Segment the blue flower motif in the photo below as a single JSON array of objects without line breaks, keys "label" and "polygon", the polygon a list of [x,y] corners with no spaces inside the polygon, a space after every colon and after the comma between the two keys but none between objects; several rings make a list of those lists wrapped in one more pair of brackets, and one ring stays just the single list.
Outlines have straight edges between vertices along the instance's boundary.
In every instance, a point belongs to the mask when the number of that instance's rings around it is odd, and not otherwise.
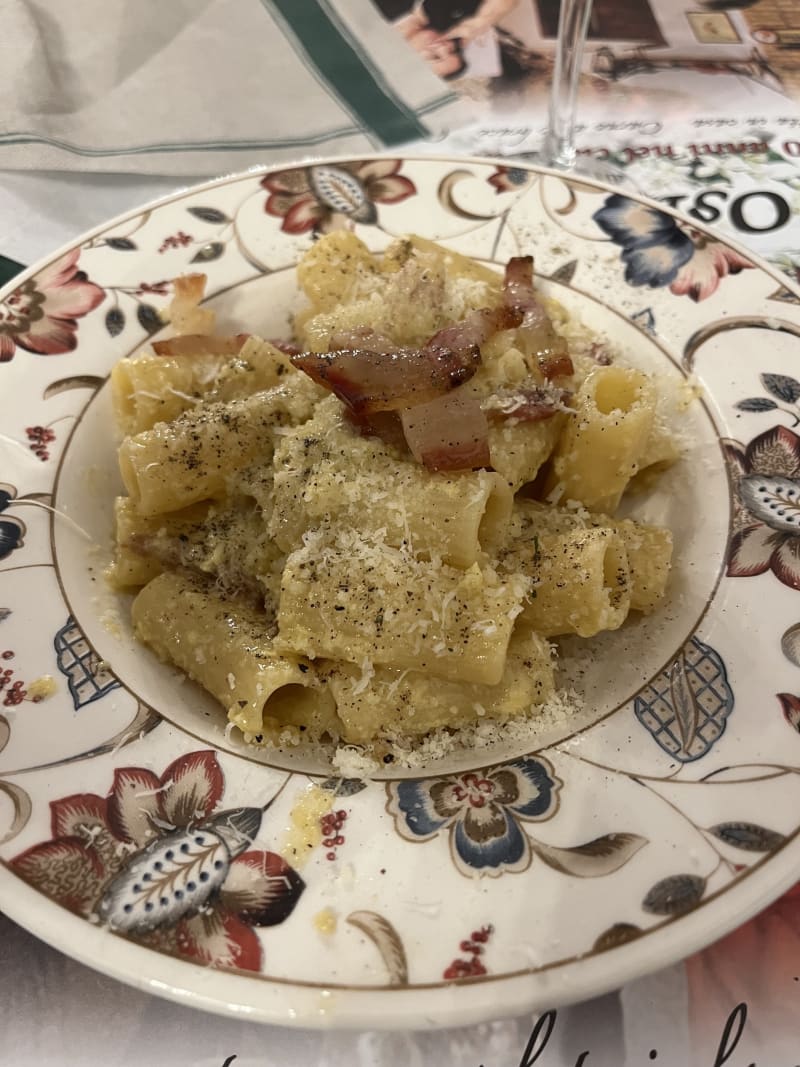
[{"label": "blue flower motif", "polygon": [[696,248],[694,242],[678,225],[672,216],[619,194],[613,194],[605,200],[604,206],[594,214],[593,219],[612,240],[622,248],[621,259],[626,266],[625,277],[628,283],[636,286],[663,287],[673,282],[681,269],[694,257]]},{"label": "blue flower motif", "polygon": [[19,520],[15,518],[0,519],[0,561],[7,556],[13,551],[23,546],[26,529],[25,525]]},{"label": "blue flower motif", "polygon": [[558,807],[557,792],[562,784],[544,758],[527,757],[497,767],[437,778],[388,783],[388,810],[394,817],[398,832],[409,841],[430,840],[443,830],[449,831],[451,852],[457,868],[462,874],[471,877],[523,871],[530,865],[532,854],[528,838],[519,825],[523,821],[542,821],[553,817]]}]

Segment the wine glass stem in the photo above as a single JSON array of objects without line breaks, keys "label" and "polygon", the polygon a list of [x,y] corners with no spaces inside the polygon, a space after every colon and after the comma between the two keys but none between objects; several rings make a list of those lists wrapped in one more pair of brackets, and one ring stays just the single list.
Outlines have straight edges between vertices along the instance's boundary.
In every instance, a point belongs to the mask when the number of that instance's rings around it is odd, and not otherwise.
[{"label": "wine glass stem", "polygon": [[550,165],[560,169],[570,169],[575,165],[576,153],[574,133],[577,99],[582,58],[592,6],[592,0],[561,0],[559,19],[557,47],[549,103],[549,124],[544,144],[545,159]]}]

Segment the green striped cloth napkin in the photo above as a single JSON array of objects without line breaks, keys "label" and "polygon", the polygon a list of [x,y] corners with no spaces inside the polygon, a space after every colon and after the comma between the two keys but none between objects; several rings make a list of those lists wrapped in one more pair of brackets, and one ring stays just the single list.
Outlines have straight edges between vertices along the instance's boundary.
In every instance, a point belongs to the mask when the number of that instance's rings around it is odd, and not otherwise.
[{"label": "green striped cloth napkin", "polygon": [[3,286],[24,269],[23,265],[14,260],[0,254],[0,287]]},{"label": "green striped cloth napkin", "polygon": [[0,64],[0,168],[58,169],[192,175],[240,170],[253,164],[321,155],[365,152],[441,136],[460,123],[463,105],[388,23],[371,0],[139,0],[73,0],[69,3],[42,4],[40,0],[4,0]]}]

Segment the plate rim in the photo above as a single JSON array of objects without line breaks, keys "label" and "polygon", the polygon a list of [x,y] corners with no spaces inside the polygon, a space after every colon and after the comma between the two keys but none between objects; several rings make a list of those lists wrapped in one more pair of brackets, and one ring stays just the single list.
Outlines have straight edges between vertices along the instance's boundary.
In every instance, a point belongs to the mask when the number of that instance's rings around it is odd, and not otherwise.
[{"label": "plate rim", "polygon": [[[488,976],[476,982],[436,983],[436,990],[452,990],[448,1005],[436,1007],[435,1019],[426,1018],[415,1003],[429,994],[430,986],[345,988],[349,1008],[343,1012],[336,1002],[338,991],[334,986],[329,1007],[321,1015],[311,1007],[310,999],[320,1000],[324,988],[265,975],[255,981],[244,972],[228,972],[178,958],[138,944],[86,921],[32,887],[0,860],[0,906],[6,915],[34,935],[77,961],[126,984],[205,1011],[266,1023],[297,1027],[322,1026],[338,1029],[360,1029],[365,1020],[377,1029],[425,1029],[463,1025],[467,1014],[472,1024],[500,1017],[548,1008],[548,990],[558,988],[557,1004],[565,1005],[610,991],[653,970],[647,960],[654,940],[665,942],[666,950],[659,954],[659,969],[674,964],[742,925],[796,883],[800,841],[800,827],[780,848],[737,879],[698,904],[690,913],[676,916],[615,949],[615,968],[602,980],[604,953],[575,958],[522,974]],[[412,163],[451,163],[509,167],[622,196],[656,210],[740,253],[785,289],[800,299],[800,285],[742,243],[660,201],[609,183],[507,157],[469,156],[447,153],[399,152],[356,153],[253,167],[181,188],[121,213],[82,233],[19,273],[0,289],[0,301],[65,254],[125,222],[195,195],[259,176],[313,166],[388,159]],[[747,907],[731,910],[712,923],[715,932],[708,938],[706,908],[720,896],[738,895],[745,882],[749,887]],[[391,1014],[375,1013],[357,1005],[388,993],[393,995]],[[163,958],[157,978],[136,964],[151,960],[154,951]],[[493,1008],[495,998],[485,995],[495,982],[504,982],[503,1004]],[[309,1012],[297,1011],[287,1001],[309,1000]],[[238,990],[237,1003],[221,989],[214,993],[216,984]],[[111,935],[117,952],[102,952]],[[245,986],[253,991],[252,999],[240,995]],[[557,973],[562,980],[550,983],[546,977]],[[679,935],[671,928],[679,922]]]},{"label": "plate rim", "polygon": [[[32,935],[84,965],[136,989],[213,1014],[299,1029],[398,1030],[418,1031],[471,1026],[490,1021],[558,1009],[609,993],[655,971],[646,961],[654,938],[666,943],[657,972],[673,966],[745,924],[796,883],[800,829],[769,859],[686,914],[677,916],[631,941],[610,950],[617,954],[613,973],[602,965],[605,952],[552,965],[540,971],[473,982],[463,980],[434,986],[438,993],[449,994],[448,1002],[426,1016],[424,1005],[433,990],[425,985],[407,987],[387,986],[341,990],[347,1001],[346,1011],[337,1003],[341,991],[266,976],[255,979],[245,973],[199,965],[136,943],[93,924],[40,893],[0,863],[0,905],[4,914]],[[733,921],[716,921],[711,939],[706,935],[706,907],[722,895],[728,896],[753,878],[757,881],[748,906],[737,913]],[[35,925],[23,903],[29,894],[43,921]],[[162,960],[158,976],[147,974],[146,962],[155,954]],[[497,983],[503,983],[502,1003],[485,994]],[[392,995],[391,1013],[375,1002]],[[114,938],[115,952],[103,953],[108,938]],[[783,868],[781,879],[773,878],[776,864]],[[671,936],[676,923],[681,936]],[[15,893],[22,898],[18,908]]]},{"label": "plate rim", "polygon": [[446,153],[398,152],[361,153],[335,156],[313,157],[293,163],[255,165],[242,171],[229,173],[181,188],[121,213],[81,233],[45,257],[40,258],[0,288],[0,300],[62,256],[104,232],[149,211],[175,203],[189,196],[262,175],[316,166],[332,166],[346,162],[388,160],[399,160],[405,162],[435,162],[485,165],[524,170],[541,176],[557,178],[581,186],[588,186],[631,199],[661,212],[677,220],[740,253],[800,299],[800,282],[779,271],[761,255],[739,241],[712,229],[710,225],[656,199],[611,183],[512,157],[461,155]]}]

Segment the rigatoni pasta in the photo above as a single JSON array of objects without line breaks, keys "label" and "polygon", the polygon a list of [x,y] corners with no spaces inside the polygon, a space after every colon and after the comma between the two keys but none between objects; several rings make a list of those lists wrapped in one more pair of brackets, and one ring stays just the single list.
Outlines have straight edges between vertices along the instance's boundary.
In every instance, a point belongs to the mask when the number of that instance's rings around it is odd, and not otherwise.
[{"label": "rigatoni pasta", "polygon": [[452,726],[469,718],[501,723],[525,715],[531,708],[544,704],[555,692],[554,664],[549,643],[528,626],[517,624],[509,643],[503,675],[499,683],[493,685],[459,680],[444,680],[423,670],[378,667],[366,675],[356,666],[345,661],[333,663],[325,675],[348,742],[364,743],[382,735],[423,735],[438,728]]},{"label": "rigatoni pasta", "polygon": [[548,488],[562,499],[578,500],[592,511],[614,513],[625,489],[639,469],[652,431],[656,405],[654,384],[642,372],[618,366],[598,367],[589,374],[576,394],[575,410],[555,448]]},{"label": "rigatoni pasta", "polygon": [[279,647],[299,650],[312,658],[341,659],[358,665],[379,664],[397,668],[418,668],[436,677],[493,685],[501,681],[514,620],[520,613],[530,582],[521,574],[502,579],[492,569],[474,564],[466,570],[441,563],[416,559],[410,552],[394,548],[381,540],[356,537],[349,531],[331,531],[310,537],[307,544],[288,556],[284,570],[278,611]]},{"label": "rigatoni pasta", "polygon": [[307,420],[313,409],[314,395],[296,375],[289,383],[233,401],[202,403],[167,423],[159,422],[152,428],[125,439],[120,449],[120,470],[129,496],[142,514],[153,515],[177,509],[220,494],[225,488],[226,477],[233,471],[240,470],[255,462],[267,466],[271,463],[277,430]]},{"label": "rigatoni pasta", "polygon": [[[422,469],[413,459],[377,438],[354,435],[334,397],[320,402],[312,418],[281,437],[274,458],[274,505],[269,529],[277,544],[286,552],[300,546],[304,534],[329,520],[341,527],[357,528],[364,534],[384,529],[387,544],[409,547],[417,557],[441,559],[445,563],[465,568],[476,562],[479,552],[501,543],[511,513],[513,494],[500,473],[481,470],[439,474]],[[354,468],[360,472],[357,478],[351,477]]]},{"label": "rigatoni pasta", "polygon": [[[595,581],[604,584],[603,573],[609,578],[607,596],[618,603],[620,597],[629,596],[625,609],[649,613],[656,609],[665,597],[672,556],[672,533],[665,527],[592,513],[583,508],[549,506],[530,499],[517,498],[505,543],[499,553],[502,567],[513,571],[523,567],[534,576],[539,604],[527,612],[543,611],[543,604],[560,598],[559,585],[542,581],[541,569],[553,566],[550,558],[560,545],[574,544],[586,532],[601,530],[616,536],[610,556],[604,558],[602,572],[596,570]],[[576,573],[567,578],[562,575],[562,589],[569,589],[573,597],[580,581],[586,577]],[[552,629],[550,633],[581,632],[574,627],[567,626],[564,630]],[[550,615],[556,622],[559,612]],[[600,626],[597,630],[616,627]]]},{"label": "rigatoni pasta", "polygon": [[[632,611],[656,611],[666,592],[673,544],[669,530],[613,515],[637,471],[669,462],[679,454],[657,406],[655,384],[639,370],[569,357],[576,327],[561,308],[537,298],[525,259],[511,260],[504,276],[422,238],[406,237],[377,257],[351,232],[337,231],[317,241],[298,264],[298,281],[308,303],[295,317],[296,340],[305,353],[295,357],[253,335],[179,337],[120,364],[111,375],[114,409],[121,432],[120,465],[127,495],[116,502],[116,554],[108,577],[116,588],[139,590],[132,608],[136,637],[209,691],[249,741],[263,743],[330,740],[364,745],[485,720],[500,723],[534,712],[555,694],[555,638],[571,633],[586,638],[623,625]],[[183,304],[203,290],[195,279],[182,293],[177,321],[196,322]],[[447,413],[442,425],[418,426],[429,411]]]},{"label": "rigatoni pasta", "polygon": [[276,650],[274,641],[265,630],[262,614],[240,599],[216,596],[211,589],[177,573],[165,573],[149,582],[136,598],[131,609],[135,634],[163,658],[171,661],[210,692],[227,710],[229,719],[247,733],[257,735],[264,732],[282,690],[289,687],[300,716],[319,734],[331,726],[334,710],[328,691],[319,684],[307,661],[299,656]]},{"label": "rigatoni pasta", "polygon": [[511,551],[504,561],[524,566],[533,577],[533,587],[522,614],[523,620],[544,636],[551,637],[572,633],[588,638],[602,631],[618,629],[626,619],[631,605],[631,580],[629,560],[623,539],[612,528],[592,527],[587,529],[574,529],[560,534],[544,533],[537,535],[531,552],[530,542],[523,546],[510,545]]},{"label": "rigatoni pasta", "polygon": [[274,346],[256,337],[250,337],[240,343],[236,354],[214,351],[213,339],[209,339],[210,351],[191,355],[191,357],[144,354],[134,359],[121,360],[111,371],[112,403],[117,424],[126,435],[133,435],[152,428],[158,423],[169,423],[185,411],[190,411],[202,402],[234,400],[276,386],[291,369],[288,357]]}]

